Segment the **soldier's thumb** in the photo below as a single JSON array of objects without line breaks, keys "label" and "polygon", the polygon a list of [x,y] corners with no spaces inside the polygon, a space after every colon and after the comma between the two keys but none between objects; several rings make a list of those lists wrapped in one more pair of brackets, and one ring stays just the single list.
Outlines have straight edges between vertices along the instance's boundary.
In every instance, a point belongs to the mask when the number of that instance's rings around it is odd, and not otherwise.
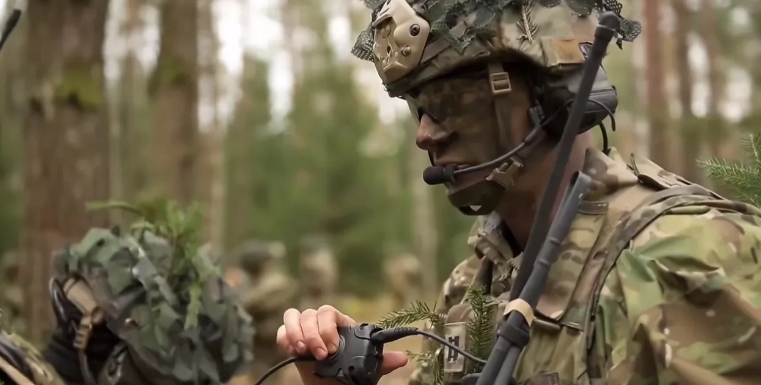
[{"label": "soldier's thumb", "polygon": [[398,351],[387,351],[389,352],[384,352],[382,365],[381,370],[382,374],[385,375],[395,370],[405,366],[408,362],[408,357],[404,352]]}]

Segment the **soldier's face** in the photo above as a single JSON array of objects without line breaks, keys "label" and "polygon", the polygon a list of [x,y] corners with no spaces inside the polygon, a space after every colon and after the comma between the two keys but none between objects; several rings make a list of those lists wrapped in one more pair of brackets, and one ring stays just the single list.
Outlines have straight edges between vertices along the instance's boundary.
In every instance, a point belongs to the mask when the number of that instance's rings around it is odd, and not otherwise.
[{"label": "soldier's face", "polygon": [[[416,145],[421,149],[427,151],[436,166],[454,165],[458,168],[464,168],[488,162],[502,155],[518,145],[528,132],[527,112],[530,105],[530,100],[525,87],[519,86],[519,81],[513,80],[513,90],[507,97],[510,110],[501,112],[506,132],[501,132],[497,119],[494,101],[486,75],[482,73],[477,76],[465,76],[435,80],[423,86],[417,92],[407,96],[407,100],[413,112],[419,120],[419,124],[416,136]],[[463,175],[452,185],[447,185],[448,191],[452,193],[483,180],[493,170],[488,169]]]}]

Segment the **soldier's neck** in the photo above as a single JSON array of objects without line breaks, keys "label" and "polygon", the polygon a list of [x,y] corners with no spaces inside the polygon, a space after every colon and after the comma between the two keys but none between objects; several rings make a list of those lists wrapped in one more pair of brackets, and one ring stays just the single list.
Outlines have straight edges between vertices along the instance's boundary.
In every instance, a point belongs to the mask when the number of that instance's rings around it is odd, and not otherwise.
[{"label": "soldier's neck", "polygon": [[[547,182],[554,166],[555,156],[544,159],[540,164],[526,165],[532,171],[523,175],[503,199],[495,210],[505,223],[522,250],[527,244],[537,211],[547,186]],[[577,171],[583,169],[587,150],[591,146],[591,142],[586,138],[580,137],[575,144],[556,195],[555,204],[552,210],[550,221],[553,219],[565,191],[570,182],[571,176]]]}]

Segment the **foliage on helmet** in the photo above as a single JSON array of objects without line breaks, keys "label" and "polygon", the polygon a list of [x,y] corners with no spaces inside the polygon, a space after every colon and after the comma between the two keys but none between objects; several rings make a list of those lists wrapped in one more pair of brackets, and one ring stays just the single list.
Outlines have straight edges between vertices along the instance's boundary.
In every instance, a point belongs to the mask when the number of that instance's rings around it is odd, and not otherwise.
[{"label": "foliage on helmet", "polygon": [[[463,66],[496,56],[504,56],[509,53],[531,61],[540,66],[555,71],[564,71],[584,62],[577,44],[593,40],[595,12],[608,11],[621,15],[622,5],[616,0],[363,0],[366,6],[372,10],[372,21],[367,29],[360,33],[352,50],[354,55],[364,60],[373,61],[391,96],[398,96],[414,86]],[[639,23],[622,19],[618,43],[633,40],[642,31]]]},{"label": "foliage on helmet", "polygon": [[163,200],[134,206],[118,202],[92,205],[92,208],[121,208],[138,215],[139,219],[130,226],[130,231],[124,234],[118,229],[91,229],[82,240],[57,257],[56,265],[59,281],[68,277],[81,278],[88,284],[99,306],[106,314],[106,321],[110,329],[129,346],[130,354],[142,365],[149,365],[153,372],[158,372],[184,383],[210,382],[219,383],[225,382],[252,359],[251,344],[254,331],[249,316],[244,312],[234,291],[225,283],[217,266],[199,251],[202,214],[199,206],[193,206],[186,211],[180,210],[175,202]]}]

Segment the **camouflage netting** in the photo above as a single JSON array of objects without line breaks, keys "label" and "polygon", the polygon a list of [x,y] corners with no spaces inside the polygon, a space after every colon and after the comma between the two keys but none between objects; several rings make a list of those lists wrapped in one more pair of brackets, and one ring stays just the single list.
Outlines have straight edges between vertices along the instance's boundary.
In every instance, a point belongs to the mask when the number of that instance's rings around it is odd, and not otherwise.
[{"label": "camouflage netting", "polygon": [[251,344],[253,333],[250,317],[243,311],[235,294],[222,278],[216,266],[209,260],[196,252],[191,257],[195,270],[184,270],[180,278],[169,273],[178,271],[173,258],[173,246],[164,239],[144,230],[134,234],[121,234],[117,230],[91,229],[82,240],[56,258],[56,278],[61,282],[70,277],[80,277],[88,283],[99,305],[107,314],[108,327],[129,345],[129,350],[140,365],[149,365],[150,372],[157,372],[174,379],[173,383],[199,383],[220,384],[226,381],[251,360]]},{"label": "camouflage netting", "polygon": [[[453,47],[461,52],[477,37],[491,38],[494,34],[494,25],[502,11],[508,7],[514,7],[521,10],[521,19],[518,24],[519,29],[526,35],[535,33],[538,26],[531,21],[531,10],[537,5],[548,8],[552,8],[561,4],[561,0],[406,0],[417,12],[430,23],[431,29],[430,41],[440,38],[444,39]],[[593,12],[612,11],[620,17],[623,6],[616,0],[566,0],[567,5],[577,16],[588,16]],[[358,36],[351,53],[361,59],[370,61],[374,61],[373,48],[374,40],[372,27],[369,27]],[[623,41],[633,41],[642,30],[639,22],[622,19],[618,42],[619,48]],[[459,18],[476,13],[475,23],[463,35],[453,34],[449,31],[456,25]],[[373,21],[386,0],[363,0],[366,6],[372,10]]]}]

